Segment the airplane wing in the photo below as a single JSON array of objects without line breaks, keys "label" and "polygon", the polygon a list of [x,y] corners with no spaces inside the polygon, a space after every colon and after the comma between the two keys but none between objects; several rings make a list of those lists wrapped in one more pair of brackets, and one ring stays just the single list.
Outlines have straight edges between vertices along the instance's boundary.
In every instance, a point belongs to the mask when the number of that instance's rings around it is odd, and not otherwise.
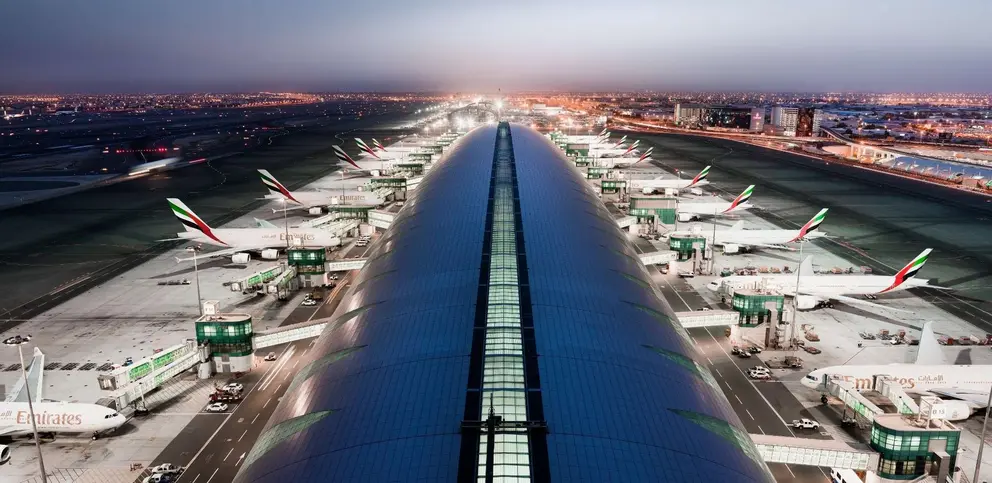
[{"label": "airplane wing", "polygon": [[973,409],[981,409],[987,407],[988,397],[988,392],[981,391],[967,390],[952,388],[939,388],[929,390],[928,392],[941,396],[947,397],[964,401]]},{"label": "airplane wing", "polygon": [[19,430],[13,426],[0,426],[0,437],[12,435]]},{"label": "airplane wing", "polygon": [[244,246],[233,248],[228,248],[201,254],[200,255],[186,258],[175,257],[177,263],[190,261],[206,259],[232,255],[236,253],[252,251],[258,251],[272,247],[269,244],[264,246]]},{"label": "airplane wing", "polygon": [[[852,306],[864,308],[887,310],[907,313],[911,311],[896,308],[853,297],[831,293],[821,292],[813,290],[802,289],[800,286],[800,295],[808,295],[818,297],[822,299],[826,299],[838,301]],[[787,295],[794,295],[796,292],[794,288],[784,290],[783,293]]]},{"label": "airplane wing", "polygon": [[37,402],[42,400],[43,392],[43,385],[44,365],[45,355],[35,346],[34,354],[27,373],[27,380],[22,376],[14,385],[12,389],[5,399],[5,402],[28,402],[28,395],[25,389],[26,381],[30,390],[32,402]]}]

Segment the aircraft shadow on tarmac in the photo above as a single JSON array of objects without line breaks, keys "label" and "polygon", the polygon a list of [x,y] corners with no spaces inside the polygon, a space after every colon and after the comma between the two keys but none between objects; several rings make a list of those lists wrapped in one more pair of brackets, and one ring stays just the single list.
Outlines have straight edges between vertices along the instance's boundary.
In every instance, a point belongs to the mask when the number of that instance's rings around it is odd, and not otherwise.
[{"label": "aircraft shadow on tarmac", "polygon": [[922,331],[922,326],[917,326],[910,324],[870,311],[862,309],[841,303],[835,303],[833,309],[838,311],[857,316],[871,319],[891,324],[918,331]]},{"label": "aircraft shadow on tarmac", "polygon": [[[247,268],[247,265],[230,263],[228,259],[224,258],[220,258],[204,263],[200,263],[195,269],[192,264],[187,267],[175,271],[169,272],[155,276],[149,278],[156,279],[170,278],[183,275],[193,275],[196,270],[202,270],[212,268],[220,268],[236,270],[242,270]],[[182,262],[186,264],[190,262]]]}]

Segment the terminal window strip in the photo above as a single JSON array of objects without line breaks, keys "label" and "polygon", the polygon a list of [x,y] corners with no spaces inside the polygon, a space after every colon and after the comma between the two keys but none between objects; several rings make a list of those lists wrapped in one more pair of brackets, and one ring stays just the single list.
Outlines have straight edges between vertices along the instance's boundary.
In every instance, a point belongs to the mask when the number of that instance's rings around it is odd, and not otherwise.
[{"label": "terminal window strip", "polygon": [[[494,168],[493,211],[489,251],[490,259],[483,359],[482,394],[482,414],[489,414],[489,409],[508,422],[527,422],[527,394],[521,321],[519,273],[513,178],[508,128],[501,125]],[[530,444],[528,435],[517,430],[502,428],[491,434],[484,433],[480,436],[477,481],[486,481],[487,448],[488,438],[495,438],[493,477],[495,481],[521,483],[531,481],[529,448]]]}]

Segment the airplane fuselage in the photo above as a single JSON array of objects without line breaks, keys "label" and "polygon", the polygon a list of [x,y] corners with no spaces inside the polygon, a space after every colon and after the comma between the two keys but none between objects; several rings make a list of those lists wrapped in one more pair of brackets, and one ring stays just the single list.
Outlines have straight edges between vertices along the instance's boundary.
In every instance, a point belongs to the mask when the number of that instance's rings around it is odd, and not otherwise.
[{"label": "airplane fuselage", "polygon": [[[799,234],[799,230],[779,230],[775,229],[765,230],[716,230],[714,244],[718,245],[735,244],[744,246],[755,245],[786,245],[794,242],[796,238]],[[824,233],[814,232],[806,234],[805,239],[811,239],[823,236]],[[702,234],[706,235],[705,230]]]},{"label": "airplane fuselage", "polygon": [[[230,248],[246,247],[245,250],[262,247],[279,248],[287,246],[286,232],[285,228],[221,228],[211,230],[217,240],[198,232],[184,232],[177,234],[181,238],[219,247]],[[291,227],[288,232],[292,244],[299,244],[301,240],[304,246],[335,246],[341,243],[339,238],[324,230],[317,229],[295,228]]]},{"label": "airplane fuselage", "polygon": [[[35,423],[39,432],[72,433],[98,433],[119,427],[126,422],[126,418],[110,408],[94,404],[55,402],[34,402]],[[28,402],[0,402],[0,435],[13,436],[33,433]]]},{"label": "airplane fuselage", "polygon": [[[893,277],[883,275],[805,274],[800,276],[799,285],[800,294],[807,291],[825,295],[853,295],[876,294],[883,292],[894,292],[916,287],[929,285],[926,280],[916,279],[910,279],[890,289],[894,281]],[[726,277],[719,281],[724,284],[735,285],[743,285],[763,282],[772,287],[780,287],[794,292],[797,281],[797,274],[787,275],[737,275]]]},{"label": "airplane fuselage", "polygon": [[742,203],[731,209],[732,202],[680,202],[678,205],[678,212],[687,214],[711,216],[719,215],[743,211],[752,207],[749,203]]},{"label": "airplane fuselage", "polygon": [[877,375],[885,375],[900,383],[905,391],[918,392],[953,388],[963,390],[974,390],[987,392],[992,385],[992,365],[930,365],[908,364],[890,364],[888,365],[844,366],[834,366],[816,370],[810,373],[801,382],[807,387],[821,389],[825,378],[850,382],[856,389],[863,390],[873,388],[873,377]]}]

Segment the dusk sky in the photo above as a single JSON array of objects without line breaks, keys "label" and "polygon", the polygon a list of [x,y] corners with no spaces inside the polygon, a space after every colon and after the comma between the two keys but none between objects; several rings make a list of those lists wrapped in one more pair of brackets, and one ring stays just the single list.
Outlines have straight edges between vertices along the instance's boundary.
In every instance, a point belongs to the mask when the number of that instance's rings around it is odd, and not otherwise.
[{"label": "dusk sky", "polygon": [[992,91],[992,60],[988,22],[992,15],[992,0],[812,1],[799,0],[593,1],[368,0],[364,1],[291,0],[275,1],[232,0],[6,0],[0,6],[0,92],[148,92],[276,90],[444,90],[479,91],[542,89],[790,90],[795,91]]}]

